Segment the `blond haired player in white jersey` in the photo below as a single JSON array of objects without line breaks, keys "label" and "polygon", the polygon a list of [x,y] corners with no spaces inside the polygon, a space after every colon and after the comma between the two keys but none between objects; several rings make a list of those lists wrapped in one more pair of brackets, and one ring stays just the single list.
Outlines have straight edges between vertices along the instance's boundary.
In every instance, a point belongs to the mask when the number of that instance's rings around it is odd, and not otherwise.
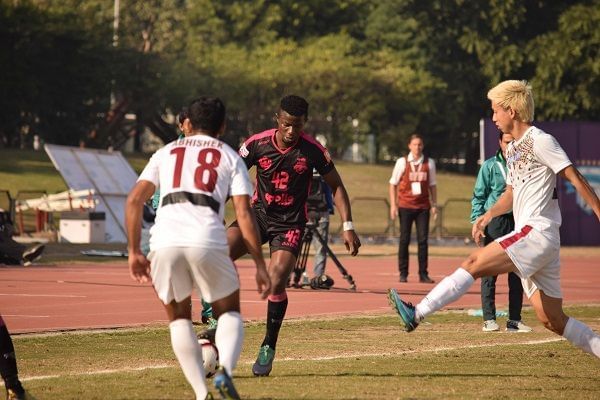
[{"label": "blond haired player in white jersey", "polygon": [[[126,207],[126,224],[128,235],[129,266],[131,277],[138,282],[147,282],[151,280],[158,297],[163,303],[168,316],[172,348],[197,399],[213,398],[206,385],[201,350],[191,321],[191,295],[195,284],[199,289],[201,296],[212,305],[214,315],[218,320],[215,342],[218,349],[221,368],[214,377],[214,384],[224,399],[239,399],[231,377],[240,354],[243,340],[243,325],[240,313],[239,278],[229,254],[225,228],[223,224],[225,202],[231,196],[244,241],[256,265],[256,281],[259,292],[264,300],[270,294],[270,281],[262,254],[260,239],[250,201],[253,189],[244,163],[236,152],[217,138],[225,129],[225,105],[217,98],[202,97],[189,104],[189,118],[183,122],[190,125],[186,137],[167,144],[153,155],[128,197]],[[147,259],[140,250],[140,236],[143,205],[159,187],[161,196],[154,225],[150,232],[150,252]]]},{"label": "blond haired player in white jersey", "polygon": [[600,200],[587,181],[573,165],[555,138],[532,125],[534,104],[531,87],[526,81],[510,80],[501,83],[487,93],[493,112],[493,120],[502,132],[513,136],[514,140],[507,149],[507,163],[509,171],[506,189],[493,207],[475,221],[472,232],[473,237],[479,245],[485,227],[491,219],[512,210],[515,218],[515,230],[471,254],[454,273],[444,279],[416,306],[402,301],[394,289],[390,289],[388,294],[391,305],[396,309],[407,331],[413,331],[424,318],[464,295],[477,278],[513,272],[521,277],[524,289],[539,319],[546,328],[562,336],[581,349],[600,358],[600,337],[586,325],[565,314],[562,308],[562,295],[560,286],[559,233],[561,218],[556,192],[556,178],[557,174],[571,183],[600,220]]}]

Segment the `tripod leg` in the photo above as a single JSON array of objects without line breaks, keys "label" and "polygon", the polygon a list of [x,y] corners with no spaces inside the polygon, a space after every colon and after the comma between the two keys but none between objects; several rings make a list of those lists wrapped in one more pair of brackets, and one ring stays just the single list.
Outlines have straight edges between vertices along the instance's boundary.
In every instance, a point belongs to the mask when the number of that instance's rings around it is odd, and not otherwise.
[{"label": "tripod leg", "polygon": [[335,264],[342,275],[343,279],[347,280],[350,285],[349,290],[356,291],[356,285],[352,277],[344,267],[341,263],[337,257],[330,248],[327,243],[323,238],[318,231],[315,230],[315,235],[316,233],[317,238],[325,249]]},{"label": "tripod leg", "polygon": [[300,280],[302,275],[305,271],[312,239],[312,233],[307,230],[304,234],[302,241],[302,247],[301,252],[295,264],[294,271],[293,286],[297,288],[301,288]]}]

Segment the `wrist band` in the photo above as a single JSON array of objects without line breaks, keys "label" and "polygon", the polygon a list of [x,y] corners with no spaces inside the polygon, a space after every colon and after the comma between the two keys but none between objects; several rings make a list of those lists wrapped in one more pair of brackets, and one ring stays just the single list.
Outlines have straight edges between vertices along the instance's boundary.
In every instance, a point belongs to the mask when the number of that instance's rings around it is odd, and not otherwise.
[{"label": "wrist band", "polygon": [[354,229],[353,222],[351,221],[346,221],[344,222],[343,223],[343,231],[355,230]]}]

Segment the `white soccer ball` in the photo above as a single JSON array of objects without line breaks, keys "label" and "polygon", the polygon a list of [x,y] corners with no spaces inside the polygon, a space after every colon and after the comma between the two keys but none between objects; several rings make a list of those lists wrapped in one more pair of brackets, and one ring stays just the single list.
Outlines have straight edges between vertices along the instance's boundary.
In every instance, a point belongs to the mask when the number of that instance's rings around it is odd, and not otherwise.
[{"label": "white soccer ball", "polygon": [[217,347],[207,339],[202,338],[197,341],[201,347],[204,368],[207,378],[212,377],[216,372],[218,368],[219,364],[219,356]]}]

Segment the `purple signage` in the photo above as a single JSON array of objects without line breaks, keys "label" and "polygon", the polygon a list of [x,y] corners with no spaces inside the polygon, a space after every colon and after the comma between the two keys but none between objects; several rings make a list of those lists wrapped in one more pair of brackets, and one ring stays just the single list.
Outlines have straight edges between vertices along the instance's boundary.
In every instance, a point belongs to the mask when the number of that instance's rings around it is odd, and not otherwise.
[{"label": "purple signage", "polygon": [[[578,169],[586,178],[596,193],[600,196],[600,122],[586,122],[567,121],[563,122],[535,122],[535,126],[554,136]],[[576,245],[587,246],[600,245],[600,224],[597,218],[569,182],[560,178],[557,181],[558,197],[562,215],[561,238],[561,243],[565,245]],[[491,119],[484,119],[481,126],[480,148],[481,152],[480,157],[484,160],[494,155],[498,148],[498,137],[499,131]]]}]

